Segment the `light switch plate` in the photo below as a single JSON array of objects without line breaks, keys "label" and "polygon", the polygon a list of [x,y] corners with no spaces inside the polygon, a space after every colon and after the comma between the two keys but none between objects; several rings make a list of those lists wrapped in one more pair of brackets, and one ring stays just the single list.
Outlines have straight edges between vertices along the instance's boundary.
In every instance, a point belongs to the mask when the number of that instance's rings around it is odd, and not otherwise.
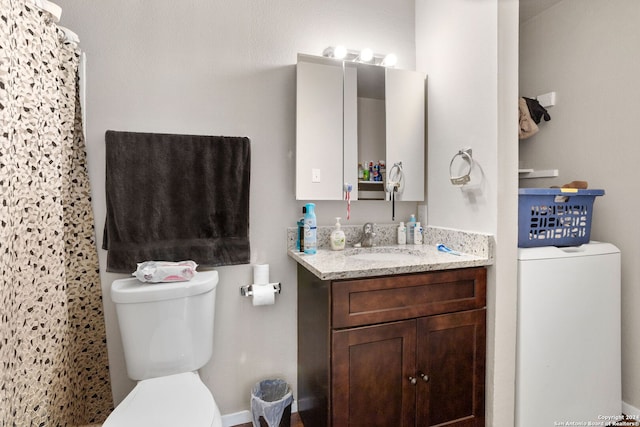
[{"label": "light switch plate", "polygon": [[321,173],[320,169],[312,169],[312,183],[320,183],[321,181]]}]

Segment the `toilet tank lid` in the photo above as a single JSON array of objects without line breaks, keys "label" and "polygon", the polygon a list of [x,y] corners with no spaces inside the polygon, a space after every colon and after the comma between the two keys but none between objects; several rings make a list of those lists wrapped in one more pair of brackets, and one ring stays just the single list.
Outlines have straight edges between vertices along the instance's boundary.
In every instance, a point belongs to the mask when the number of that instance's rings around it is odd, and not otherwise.
[{"label": "toilet tank lid", "polygon": [[119,279],[113,281],[111,288],[111,298],[114,303],[134,303],[149,302],[182,298],[197,295],[211,291],[216,288],[218,281],[218,271],[212,271],[196,272],[196,274],[191,280],[182,282],[158,283],[144,283],[135,278]]}]

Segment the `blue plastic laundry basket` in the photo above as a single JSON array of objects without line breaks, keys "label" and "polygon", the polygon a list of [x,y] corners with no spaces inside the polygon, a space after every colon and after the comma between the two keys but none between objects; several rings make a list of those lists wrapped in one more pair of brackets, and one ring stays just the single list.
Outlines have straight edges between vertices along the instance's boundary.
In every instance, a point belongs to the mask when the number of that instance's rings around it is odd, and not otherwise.
[{"label": "blue plastic laundry basket", "polygon": [[596,196],[601,196],[605,194],[604,190],[549,189],[541,188],[519,189],[518,236],[518,247],[557,246],[576,246],[589,242],[594,201]]}]

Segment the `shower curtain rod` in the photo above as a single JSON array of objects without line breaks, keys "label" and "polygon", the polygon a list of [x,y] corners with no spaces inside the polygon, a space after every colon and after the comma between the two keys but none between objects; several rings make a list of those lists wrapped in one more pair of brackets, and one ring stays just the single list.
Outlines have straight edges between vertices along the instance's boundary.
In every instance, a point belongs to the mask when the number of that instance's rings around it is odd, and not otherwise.
[{"label": "shower curtain rod", "polygon": [[[32,0],[34,5],[40,9],[48,13],[52,18],[53,22],[57,24],[60,20],[62,12],[62,8],[58,5],[48,0]],[[74,32],[68,28],[61,26],[57,27],[64,32],[65,36],[65,41],[72,43],[79,44],[80,42],[79,36]]]},{"label": "shower curtain rod", "polygon": [[56,4],[50,1],[46,0],[33,0],[34,5],[44,11],[49,13],[52,17],[55,23],[59,22],[62,12],[62,8]]},{"label": "shower curtain rod", "polygon": [[65,36],[65,40],[66,42],[75,43],[76,45],[80,43],[80,41],[79,37],[76,33],[69,29],[65,27],[58,25],[58,28],[64,32]]}]

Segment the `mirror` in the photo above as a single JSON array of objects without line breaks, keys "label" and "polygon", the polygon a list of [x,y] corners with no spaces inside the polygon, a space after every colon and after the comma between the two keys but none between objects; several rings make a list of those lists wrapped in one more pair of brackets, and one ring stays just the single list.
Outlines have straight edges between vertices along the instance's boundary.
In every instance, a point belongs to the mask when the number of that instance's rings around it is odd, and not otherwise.
[{"label": "mirror", "polygon": [[403,182],[394,196],[397,201],[424,201],[425,105],[425,74],[417,72],[315,56],[299,54],[297,66],[296,200],[343,200],[345,183],[352,185],[351,200],[384,200],[390,197],[385,191],[388,170],[396,164],[402,164]]}]

